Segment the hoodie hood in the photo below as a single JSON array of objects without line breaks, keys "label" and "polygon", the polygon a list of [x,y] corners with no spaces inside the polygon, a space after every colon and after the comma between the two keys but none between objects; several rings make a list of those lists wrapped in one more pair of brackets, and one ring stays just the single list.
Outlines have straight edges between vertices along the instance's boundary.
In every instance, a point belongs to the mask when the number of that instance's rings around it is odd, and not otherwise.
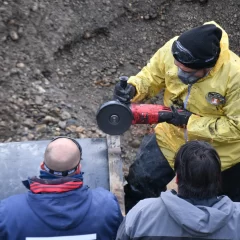
[{"label": "hoodie hood", "polygon": [[220,46],[221,50],[220,54],[215,66],[214,67],[210,72],[210,74],[214,75],[222,66],[224,63],[230,59],[229,46],[229,41],[228,36],[225,30],[219,25],[214,21],[212,21],[204,23],[204,25],[209,24],[214,24],[214,25],[222,30],[222,37],[220,42]]},{"label": "hoodie hood", "polygon": [[44,222],[52,228],[59,230],[70,229],[76,227],[84,218],[89,210],[91,202],[92,197],[92,193],[89,191],[87,186],[84,186],[78,189],[63,193],[35,194],[31,192],[28,192],[27,200],[30,207],[35,214]]},{"label": "hoodie hood", "polygon": [[193,236],[198,237],[203,237],[207,235],[211,234],[218,230],[228,223],[229,220],[232,216],[234,209],[233,202],[229,198],[225,196],[221,198],[214,204],[211,207],[199,205],[194,205],[172,193],[171,191],[161,193],[161,198],[170,216],[186,231]]}]

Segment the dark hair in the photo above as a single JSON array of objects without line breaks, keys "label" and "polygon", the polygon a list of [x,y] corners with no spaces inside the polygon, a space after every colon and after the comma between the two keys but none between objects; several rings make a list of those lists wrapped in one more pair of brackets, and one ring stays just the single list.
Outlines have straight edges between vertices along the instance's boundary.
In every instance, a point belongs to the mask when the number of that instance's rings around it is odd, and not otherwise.
[{"label": "dark hair", "polygon": [[189,141],[180,148],[175,157],[174,169],[177,175],[178,179],[178,192],[179,196],[186,198],[191,198],[204,199],[214,197],[218,195],[221,189],[221,164],[219,156],[215,149],[209,144],[205,142],[201,141]]}]

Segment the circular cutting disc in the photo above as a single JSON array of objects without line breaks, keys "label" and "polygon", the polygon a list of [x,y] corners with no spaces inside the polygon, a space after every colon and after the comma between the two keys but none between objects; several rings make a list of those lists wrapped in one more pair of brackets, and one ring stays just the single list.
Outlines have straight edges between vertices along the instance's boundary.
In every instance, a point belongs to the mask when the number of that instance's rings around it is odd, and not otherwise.
[{"label": "circular cutting disc", "polygon": [[96,117],[98,126],[104,133],[111,135],[119,135],[123,133],[129,129],[131,125],[133,118],[132,112],[131,111],[127,105],[123,104],[118,101],[109,101],[101,106],[97,113]]}]

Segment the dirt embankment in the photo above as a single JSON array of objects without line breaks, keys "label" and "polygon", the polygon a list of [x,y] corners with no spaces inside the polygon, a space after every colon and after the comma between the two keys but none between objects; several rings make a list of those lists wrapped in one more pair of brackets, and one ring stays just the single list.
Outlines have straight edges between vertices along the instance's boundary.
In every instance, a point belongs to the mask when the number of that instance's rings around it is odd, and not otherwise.
[{"label": "dirt embankment", "polygon": [[[0,141],[22,141],[42,139],[49,139],[54,136],[61,135],[67,135],[78,138],[89,137],[100,137],[105,135],[96,127],[95,115],[100,104],[111,99],[114,85],[120,75],[129,75],[136,74],[158,48],[162,46],[168,39],[188,29],[202,24],[207,21],[214,20],[222,26],[229,34],[231,48],[236,54],[240,55],[240,35],[239,14],[240,4],[239,0],[147,0],[121,0],[117,1],[103,0],[64,0],[54,1],[18,0],[14,1],[0,0],[0,113]],[[143,135],[147,131],[147,127],[133,127],[122,137],[123,153],[126,160],[126,170],[132,160]],[[161,101],[161,95],[152,101]]]}]

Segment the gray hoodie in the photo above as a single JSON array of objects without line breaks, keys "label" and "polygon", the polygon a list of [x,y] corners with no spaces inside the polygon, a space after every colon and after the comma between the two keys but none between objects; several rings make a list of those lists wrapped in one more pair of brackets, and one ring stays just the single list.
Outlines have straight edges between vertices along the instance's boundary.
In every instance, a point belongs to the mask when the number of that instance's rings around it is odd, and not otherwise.
[{"label": "gray hoodie", "polygon": [[145,240],[180,239],[240,239],[240,203],[233,202],[226,196],[222,196],[215,199],[215,201],[206,201],[202,204],[197,204],[189,200],[185,200],[172,193],[170,190],[166,192],[163,192],[159,198],[151,198],[140,201],[126,216],[118,231],[117,240],[127,240],[131,239],[138,240],[143,239]]}]

